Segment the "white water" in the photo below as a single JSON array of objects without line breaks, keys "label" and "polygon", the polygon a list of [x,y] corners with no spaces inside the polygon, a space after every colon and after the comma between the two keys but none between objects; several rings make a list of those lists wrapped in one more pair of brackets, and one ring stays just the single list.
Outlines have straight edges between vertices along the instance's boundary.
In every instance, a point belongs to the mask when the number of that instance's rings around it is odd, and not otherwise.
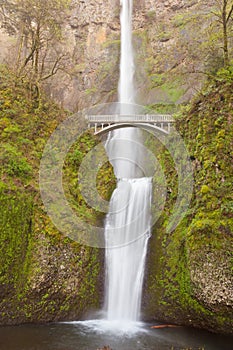
[{"label": "white water", "polygon": [[120,0],[122,8],[121,15],[121,55],[120,72],[119,89],[118,87],[119,94],[119,98],[121,103],[134,103],[135,92],[133,83],[135,67],[134,66],[134,58],[132,40],[132,20],[133,0]]},{"label": "white water", "polygon": [[[144,176],[144,173],[142,167],[142,162],[143,156],[140,145],[142,138],[140,130],[136,128],[122,128],[110,133],[106,145],[106,149],[110,160],[114,168],[114,172],[117,178],[138,178]],[[134,114],[135,91],[134,86],[134,72],[135,74],[134,58],[132,40],[132,20],[133,0],[120,0],[122,8],[121,13],[121,51],[120,76],[118,89],[119,97],[119,102],[121,103],[120,114]]]},{"label": "white water", "polygon": [[[143,178],[139,179],[119,179],[117,188],[113,194],[110,205],[110,212],[106,224],[106,240],[107,246],[115,244],[116,248],[106,249],[107,287],[107,316],[108,320],[137,321],[140,314],[142,289],[145,259],[149,234],[150,214],[151,178]],[[109,245],[108,239],[111,241]]]},{"label": "white water", "polygon": [[[142,161],[143,155],[138,146],[142,140],[139,129],[133,128],[126,128],[117,130],[110,134],[106,144],[106,149],[110,160],[113,165],[115,174],[118,179],[117,187],[112,196],[110,203],[110,209],[106,221],[105,231],[106,247],[106,275],[105,300],[107,319],[114,324],[122,324],[138,321],[140,317],[141,301],[144,271],[148,240],[150,235],[150,213],[152,186],[151,179],[145,177],[142,167]],[[132,41],[132,12],[133,0],[121,0],[122,9],[121,14],[121,56],[119,90],[119,100],[121,104],[121,114],[133,114],[134,90],[133,78],[134,76],[134,65]]]}]

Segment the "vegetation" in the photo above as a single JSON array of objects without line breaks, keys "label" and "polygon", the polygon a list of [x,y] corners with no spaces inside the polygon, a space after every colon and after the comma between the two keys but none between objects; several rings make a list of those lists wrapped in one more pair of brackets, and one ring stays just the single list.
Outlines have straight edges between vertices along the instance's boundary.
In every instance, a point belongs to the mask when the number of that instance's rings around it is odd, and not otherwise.
[{"label": "vegetation", "polygon": [[[232,332],[232,301],[228,290],[232,279],[232,241],[233,219],[232,156],[233,74],[231,36],[232,26],[232,0],[216,1],[216,10],[206,13],[199,7],[191,14],[186,11],[171,18],[170,29],[157,22],[157,41],[162,44],[169,42],[173,30],[178,33],[180,45],[166,47],[166,51],[155,55],[148,48],[146,31],[139,31],[134,35],[141,50],[137,61],[149,50],[151,55],[145,63],[151,83],[151,90],[159,88],[171,104],[161,103],[156,110],[163,112],[174,110],[187,87],[182,85],[181,76],[193,73],[203,74],[209,81],[192,103],[176,114],[176,126],[186,143],[193,165],[195,181],[193,198],[188,214],[173,233],[166,233],[166,226],[177,196],[177,175],[173,161],[164,147],[148,138],[147,142],[158,158],[166,176],[168,190],[165,211],[154,229],[150,244],[144,310],[148,319],[157,318],[179,324],[192,325],[222,332]],[[45,212],[39,196],[38,175],[39,163],[47,140],[57,126],[68,114],[43,95],[42,82],[52,77],[63,66],[65,57],[60,45],[62,39],[62,17],[56,15],[68,10],[69,0],[30,1],[8,1],[0,1],[2,18],[7,32],[17,32],[19,38],[13,59],[14,69],[0,65],[0,191],[0,248],[3,253],[0,258],[0,324],[51,321],[81,317],[88,308],[100,307],[102,287],[100,279],[101,272],[102,252],[96,249],[82,246],[59,233]],[[92,208],[85,200],[77,180],[79,169],[86,155],[100,141],[87,132],[82,134],[67,155],[64,166],[64,189],[68,200],[76,214],[89,224],[102,224],[104,215],[99,208]],[[115,91],[109,78],[110,71],[117,75],[119,41],[114,32],[114,39],[103,44],[109,49],[114,50],[115,61],[99,66],[99,79],[104,85],[107,100]],[[104,200],[109,200],[115,185],[115,180],[111,166],[106,161],[97,172],[97,190]],[[95,169],[88,169],[85,184],[91,199],[94,195],[88,185],[95,175]],[[84,90],[85,98],[93,99],[97,92],[97,86]],[[147,14],[149,25],[155,20],[156,14],[151,11]],[[144,74],[138,70],[136,79],[140,82]],[[76,70],[81,72],[85,70],[82,63]],[[174,56],[178,56],[178,65],[174,65]],[[93,157],[98,158],[98,151]],[[156,198],[156,185],[154,192]]]},{"label": "vegetation", "polygon": [[225,67],[229,65],[229,41],[231,29],[233,13],[233,2],[230,0],[215,0],[216,4],[217,10],[214,14],[217,18],[217,21],[220,25],[222,29],[223,52],[224,60],[224,65]]},{"label": "vegetation", "polygon": [[147,74],[150,78],[151,88],[154,93],[154,98],[156,102],[173,102],[178,103],[188,102],[191,96],[200,91],[207,77],[214,76],[219,69],[230,65],[233,58],[232,33],[233,24],[232,7],[233,5],[232,0],[213,0],[210,6],[209,2],[201,1],[192,4],[192,9],[187,10],[188,5],[184,5],[179,11],[173,11],[162,18],[157,15],[148,21],[147,27],[143,29],[146,36],[145,42],[153,42],[153,46],[147,49],[143,58],[147,64],[142,66],[147,69]]},{"label": "vegetation", "polygon": [[19,76],[26,76],[31,85],[31,89],[35,89],[39,99],[40,91],[40,87],[42,83],[56,74],[60,69],[64,69],[65,63],[67,59],[67,53],[60,47],[64,37],[63,29],[65,18],[65,13],[67,12],[70,2],[69,0],[22,0],[20,1],[10,0],[0,2],[0,19],[2,19],[3,26],[8,33],[16,35],[18,38],[12,63],[16,73]]},{"label": "vegetation", "polygon": [[[1,205],[0,226],[0,248],[3,253],[1,257],[0,278],[0,324],[12,324],[32,321],[36,322],[74,318],[84,312],[87,307],[99,307],[100,300],[99,293],[99,283],[101,252],[96,249],[82,246],[61,235],[53,225],[44,211],[38,190],[38,171],[40,159],[46,142],[57,125],[66,117],[67,113],[60,109],[52,102],[42,96],[42,102],[39,108],[31,94],[30,87],[5,66],[0,66],[0,123],[1,145],[0,168],[0,201]],[[95,211],[90,212],[80,194],[76,196],[78,190],[74,184],[78,165],[90,147],[97,142],[88,134],[83,136],[67,156],[68,164],[65,172],[72,191],[69,197],[77,214],[92,222],[97,222],[101,214]],[[111,168],[106,166],[101,169],[98,177],[104,193],[108,196],[109,187],[104,182]]]},{"label": "vegetation", "polygon": [[[229,291],[232,279],[233,206],[232,163],[232,150],[233,131],[232,124],[233,112],[232,108],[233,104],[232,96],[233,80],[232,67],[219,70],[214,81],[209,81],[202,93],[198,95],[192,104],[177,115],[176,126],[186,142],[193,163],[195,184],[192,202],[187,216],[172,234],[168,234],[165,230],[168,218],[171,213],[176,197],[176,191],[169,192],[165,213],[155,227],[152,239],[148,264],[149,275],[147,287],[150,301],[147,311],[152,317],[150,310],[157,310],[154,316],[163,320],[179,323],[185,319],[187,324],[198,326],[203,326],[211,330],[226,332],[231,332],[232,326],[232,308],[228,306],[231,298]],[[168,187],[173,189],[176,178],[176,173],[172,161],[166,153],[161,153],[160,158],[168,178]],[[224,294],[224,299],[220,296]]]}]

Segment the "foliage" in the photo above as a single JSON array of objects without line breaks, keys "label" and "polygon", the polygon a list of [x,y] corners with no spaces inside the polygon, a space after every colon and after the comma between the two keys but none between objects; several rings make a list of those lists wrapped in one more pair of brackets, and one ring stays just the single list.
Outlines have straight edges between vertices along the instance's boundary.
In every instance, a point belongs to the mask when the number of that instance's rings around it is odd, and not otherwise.
[{"label": "foliage", "polygon": [[4,284],[9,286],[9,288],[15,288],[19,284],[23,285],[27,268],[28,261],[25,257],[31,253],[28,247],[30,236],[28,233],[30,230],[32,211],[32,198],[29,197],[22,194],[6,196],[2,190],[0,194],[1,214],[0,219],[0,228],[1,232],[0,239],[0,248],[2,253],[0,257],[0,282],[2,286]]},{"label": "foliage", "polygon": [[7,144],[7,143],[2,146],[0,150],[1,154],[0,159],[0,163],[3,168],[3,170],[7,175],[14,176],[22,176],[27,177],[31,174],[32,170],[32,167],[28,164],[27,159],[23,157],[22,153],[17,150],[17,148],[10,144]]},{"label": "foliage", "polygon": [[233,1],[231,0],[215,0],[216,8],[216,10],[212,12],[216,18],[216,21],[219,26],[222,33],[222,46],[224,62],[224,66],[227,67],[229,64],[229,45],[230,37],[232,33],[232,29],[233,7]]},{"label": "foliage", "polygon": [[219,69],[216,74],[216,80],[221,81],[227,83],[232,83],[233,79],[233,61],[231,61],[228,67]]},{"label": "foliage", "polygon": [[[0,164],[1,174],[4,182],[9,184],[10,178],[3,175],[8,173],[11,177],[20,178],[21,182],[28,181],[28,176],[33,175],[37,180],[37,174],[39,162],[46,140],[57,125],[59,121],[63,119],[65,115],[64,111],[60,110],[54,103],[43,98],[40,110],[34,100],[27,82],[23,82],[18,78],[10,70],[3,66],[0,69],[0,124],[1,150]],[[31,178],[31,183],[34,187],[36,183],[35,179]]]},{"label": "foliage", "polygon": [[164,19],[159,17],[153,20],[153,27],[149,21],[146,29],[147,41],[154,43],[147,50],[145,54],[148,74],[151,80],[151,87],[156,101],[171,102],[177,98],[176,103],[182,103],[188,101],[195,94],[195,90],[199,91],[211,75],[212,78],[221,67],[227,69],[233,56],[232,35],[232,24],[233,20],[232,15],[232,0],[213,0],[210,4],[206,1],[193,2],[188,9],[185,5],[178,11],[171,12],[171,17],[165,15]]},{"label": "foliage", "polygon": [[15,54],[13,56],[13,65],[16,71],[19,76],[26,76],[32,85],[32,89],[35,89],[36,93],[40,95],[40,84],[44,81],[55,75],[64,65],[68,55],[62,50],[60,45],[63,40],[63,27],[65,19],[65,14],[68,9],[70,2],[69,0],[8,0],[0,2],[0,15],[2,18],[3,26],[10,34],[14,34],[18,37]]},{"label": "foliage", "polygon": [[[27,81],[23,81],[5,66],[0,66],[0,135],[1,139],[0,154],[0,248],[2,253],[0,259],[0,324],[15,324],[27,322],[44,322],[78,317],[86,311],[88,304],[93,308],[99,306],[99,294],[97,289],[100,266],[99,250],[82,246],[59,233],[43,209],[38,188],[38,173],[40,160],[46,142],[58,124],[68,115],[43,95],[39,108],[35,101]],[[90,135],[80,141],[80,151],[83,157],[95,141]],[[70,153],[71,168],[67,171],[71,173],[73,178],[72,168],[77,165],[79,155]],[[93,221],[97,221],[97,217],[85,212],[85,204],[83,200],[81,211]]]},{"label": "foliage", "polygon": [[[206,86],[202,93],[198,95],[191,105],[186,107],[176,115],[176,126],[185,141],[192,160],[195,180],[193,197],[190,208],[186,217],[172,234],[166,233],[165,228],[177,195],[169,194],[164,214],[154,228],[148,260],[148,280],[146,286],[150,301],[147,306],[147,315],[176,323],[184,323],[226,333],[232,331],[232,310],[219,295],[223,293],[227,301],[230,297],[228,292],[223,290],[214,282],[212,274],[227,280],[231,284],[232,272],[233,213],[232,208],[233,199],[232,168],[233,128],[232,66],[228,68],[222,68]],[[169,187],[174,187],[175,174],[171,160],[166,155],[161,153],[160,162],[165,166]],[[204,294],[212,284],[216,288],[210,292],[219,297],[216,302],[210,302]],[[196,281],[193,275],[203,276]],[[207,266],[209,271],[202,272]]]},{"label": "foliage", "polygon": [[93,192],[92,185],[96,187],[99,195],[105,200],[109,200],[116,184],[113,169],[108,162],[98,169],[88,164],[82,172],[84,171],[84,174],[80,173],[80,166],[85,157],[91,149],[93,153],[92,156],[93,160],[92,165],[94,161],[94,158],[101,159],[105,156],[105,151],[102,147],[101,149],[95,148],[100,141],[97,137],[93,137],[92,131],[87,131],[82,135],[72,147],[67,155],[64,168],[64,182],[67,196],[70,200],[73,207],[81,217],[85,218],[89,221],[95,222],[97,220],[103,221],[103,213],[97,208],[93,208],[87,204],[83,194],[95,202],[96,193]]}]

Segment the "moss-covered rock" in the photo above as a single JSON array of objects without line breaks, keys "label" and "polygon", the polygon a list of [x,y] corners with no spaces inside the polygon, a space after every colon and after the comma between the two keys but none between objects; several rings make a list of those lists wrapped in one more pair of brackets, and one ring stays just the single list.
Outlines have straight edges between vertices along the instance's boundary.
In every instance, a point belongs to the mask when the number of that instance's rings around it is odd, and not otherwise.
[{"label": "moss-covered rock", "polygon": [[[38,187],[38,171],[40,159],[46,141],[60,121],[64,119],[66,113],[49,100],[44,98],[40,102],[40,108],[28,88],[27,82],[20,81],[5,67],[0,68],[0,93],[1,97],[0,112],[0,123],[1,145],[0,168],[1,179],[0,186],[0,247],[1,251],[0,262],[0,324],[15,324],[29,322],[45,322],[59,320],[79,319],[88,311],[92,309],[99,309],[101,304],[101,287],[102,251],[94,248],[84,247],[60,234],[50,220],[43,208],[40,198]],[[74,147],[68,157],[72,161],[68,164],[66,174],[70,181],[74,176],[73,171],[78,155],[82,158],[88,150],[96,141],[88,135],[79,141],[79,147]],[[85,212],[85,204],[83,199],[75,205],[81,212]],[[93,222],[99,220],[99,213],[91,212]],[[110,171],[108,166],[100,176]],[[85,215],[87,220],[91,214],[87,211]],[[75,202],[74,195],[71,199]]]},{"label": "moss-covered rock", "polygon": [[80,318],[87,310],[98,308],[100,304],[99,288],[97,289],[100,267],[100,252],[96,249],[83,247],[60,235],[42,210],[35,204],[35,200],[27,193],[2,193],[0,198],[1,208],[0,236],[1,242],[1,266],[0,275],[1,281],[0,293],[1,297],[0,306],[0,324],[11,324],[27,322],[45,322],[59,320]]},{"label": "moss-covered rock", "polygon": [[[164,213],[154,228],[149,247],[143,305],[144,318],[164,320],[180,324],[193,325],[215,331],[232,333],[232,225],[232,146],[233,132],[232,128],[233,98],[231,93],[233,85],[231,72],[222,72],[217,75],[217,82],[211,82],[204,92],[193,103],[190,108],[178,115],[176,125],[186,144],[193,163],[195,182],[193,197],[188,214],[173,233],[166,233],[166,224],[177,195],[177,176],[173,162],[167,151],[163,151],[161,145],[156,145],[157,153],[165,172],[168,187],[167,202]],[[39,161],[46,141],[59,122],[65,117],[65,113],[48,100],[41,101],[39,109],[27,87],[27,83],[18,81],[6,68],[0,70],[1,79],[0,84],[1,95],[0,108],[0,128],[2,144],[0,192],[0,224],[1,228],[0,245],[2,250],[0,272],[0,324],[13,324],[25,322],[41,322],[80,318],[91,308],[99,308],[103,297],[101,276],[103,276],[102,251],[81,246],[62,236],[53,225],[44,211],[39,198],[38,185],[38,171]],[[82,197],[76,181],[78,168],[84,156],[97,142],[89,133],[85,133],[72,148],[66,159],[64,177],[67,196],[74,210],[92,222],[102,222],[103,214],[88,207]],[[107,200],[114,186],[114,177],[110,166],[106,163],[100,170],[96,180],[99,193]]]},{"label": "moss-covered rock", "polygon": [[[221,72],[221,79],[217,76],[216,81],[210,83],[203,93],[198,96],[187,111],[182,112],[177,118],[176,126],[186,143],[193,165],[195,182],[192,202],[188,214],[175,231],[170,234],[166,233],[166,219],[170,215],[174,201],[169,194],[167,207],[163,217],[155,225],[150,243],[148,258],[144,303],[144,312],[147,319],[159,319],[181,324],[192,325],[205,328],[214,331],[231,333],[233,328],[233,280],[232,276],[233,216],[232,205],[233,201],[233,186],[232,182],[233,170],[232,164],[233,120],[233,98],[231,93],[233,86],[233,78],[230,67],[225,73],[227,80]],[[170,178],[175,176],[172,170],[172,163],[162,161],[165,165]],[[161,160],[165,159],[165,155],[161,155]]]}]

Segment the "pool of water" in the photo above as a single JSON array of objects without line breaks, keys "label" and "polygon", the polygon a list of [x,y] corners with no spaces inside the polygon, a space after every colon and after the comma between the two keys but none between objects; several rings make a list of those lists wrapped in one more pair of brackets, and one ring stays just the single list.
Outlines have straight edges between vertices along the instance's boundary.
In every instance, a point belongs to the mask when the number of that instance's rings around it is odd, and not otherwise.
[{"label": "pool of water", "polygon": [[184,327],[174,328],[152,329],[150,324],[136,324],[132,326],[126,325],[110,325],[106,322],[100,321],[87,321],[83,322],[59,323],[44,325],[26,325],[6,327],[0,327],[0,350],[94,350],[109,345],[114,350],[175,350],[188,349],[197,350],[201,349],[210,350],[233,350],[233,337],[213,334],[208,332]]}]

